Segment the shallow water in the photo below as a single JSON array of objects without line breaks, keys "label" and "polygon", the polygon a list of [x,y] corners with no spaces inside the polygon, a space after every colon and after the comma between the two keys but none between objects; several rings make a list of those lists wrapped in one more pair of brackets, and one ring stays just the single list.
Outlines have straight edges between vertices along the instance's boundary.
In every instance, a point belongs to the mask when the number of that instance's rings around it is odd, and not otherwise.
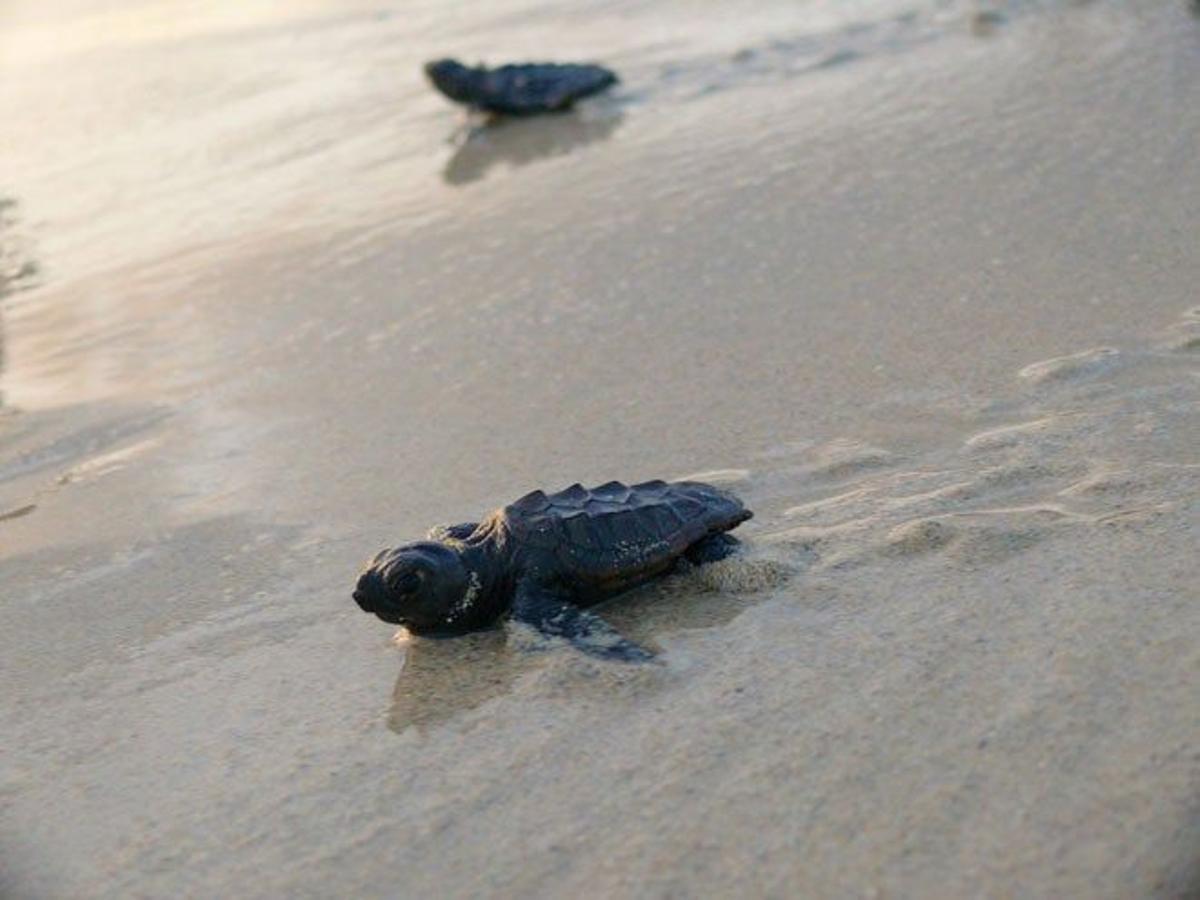
[{"label": "shallow water", "polygon": [[[910,2],[691,5],[630,3],[454,5],[91,3],[7,3],[0,12],[0,163],[14,257],[38,263],[4,302],[0,432],[0,653],[6,745],[0,758],[0,887],[5,896],[404,895],[941,894],[1174,895],[1193,883],[1195,847],[1197,457],[1195,231],[1200,29],[1182,4],[1013,4],[988,17],[982,5]],[[663,654],[661,667],[608,667],[494,632],[455,642],[398,641],[348,602],[356,566],[379,547],[473,515],[535,487],[696,474],[732,485],[756,511],[745,558],[679,575],[611,606],[613,624]],[[611,62],[623,86],[570,116],[462,134],[462,118],[420,84],[419,61],[451,50],[469,59],[547,54]]]}]

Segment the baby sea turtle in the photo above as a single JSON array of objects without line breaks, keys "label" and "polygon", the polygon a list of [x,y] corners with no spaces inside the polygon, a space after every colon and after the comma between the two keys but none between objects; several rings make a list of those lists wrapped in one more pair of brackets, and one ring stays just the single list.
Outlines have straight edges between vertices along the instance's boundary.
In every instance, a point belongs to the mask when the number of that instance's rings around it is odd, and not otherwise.
[{"label": "baby sea turtle", "polygon": [[442,59],[425,64],[425,71],[432,84],[444,95],[451,100],[485,112],[505,115],[522,116],[567,110],[578,100],[607,89],[618,81],[616,74],[602,66],[587,64],[559,64],[547,63],[506,65],[490,69],[484,66],[468,67],[453,59]]},{"label": "baby sea turtle", "polygon": [[565,638],[585,652],[604,658],[637,661],[649,658],[649,652],[622,637],[586,607],[668,572],[683,557],[696,564],[726,557],[739,543],[727,532],[753,516],[734,495],[705,483],[651,481],[630,486],[614,481],[588,490],[578,484],[551,495],[537,490],[490,514],[481,522],[434,528],[424,541],[381,551],[360,575],[353,597],[362,609],[421,636],[461,634],[489,626],[507,615],[547,635]]}]

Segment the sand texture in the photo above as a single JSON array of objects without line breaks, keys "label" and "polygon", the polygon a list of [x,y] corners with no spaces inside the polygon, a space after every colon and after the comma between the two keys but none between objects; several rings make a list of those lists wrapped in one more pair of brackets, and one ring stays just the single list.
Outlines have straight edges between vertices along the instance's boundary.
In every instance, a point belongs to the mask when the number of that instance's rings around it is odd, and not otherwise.
[{"label": "sand texture", "polygon": [[[1200,23],[1189,4],[1162,2],[730,2],[697,17],[694,3],[404,3],[15,1],[0,12],[0,574],[0,897],[1048,897],[1196,897],[1200,872]],[[409,637],[359,612],[348,596],[360,563],[379,549],[479,515],[534,488],[660,478],[708,479],[738,493],[755,512],[741,556],[677,573],[601,608],[614,627],[660,654],[656,665],[604,665],[561,646],[500,629],[446,642]],[[622,73],[621,87],[565,116],[474,130],[420,81],[420,62],[449,52],[491,62],[549,54],[603,61]]]}]

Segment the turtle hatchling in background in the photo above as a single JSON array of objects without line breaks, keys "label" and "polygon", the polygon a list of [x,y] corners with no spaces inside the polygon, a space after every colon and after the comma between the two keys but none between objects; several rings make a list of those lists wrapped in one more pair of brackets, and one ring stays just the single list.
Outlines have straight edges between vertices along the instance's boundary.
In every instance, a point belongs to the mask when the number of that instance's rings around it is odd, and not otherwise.
[{"label": "turtle hatchling in background", "polygon": [[681,557],[698,564],[724,558],[739,544],[727,532],[753,516],[734,495],[704,483],[651,481],[630,486],[614,481],[589,490],[578,484],[551,495],[538,490],[490,514],[484,521],[432,529],[427,540],[381,551],[360,575],[353,597],[362,609],[419,635],[453,635],[484,628],[509,615],[547,635],[565,638],[583,651],[602,658],[635,661],[650,659],[651,653],[624,638],[586,607],[670,571]]},{"label": "turtle hatchling in background", "polygon": [[426,63],[425,71],[433,85],[445,96],[451,100],[485,112],[502,115],[523,116],[567,110],[577,101],[606,89],[619,81],[615,73],[601,66],[588,64],[512,64],[490,69],[484,66],[468,67],[451,58]]}]

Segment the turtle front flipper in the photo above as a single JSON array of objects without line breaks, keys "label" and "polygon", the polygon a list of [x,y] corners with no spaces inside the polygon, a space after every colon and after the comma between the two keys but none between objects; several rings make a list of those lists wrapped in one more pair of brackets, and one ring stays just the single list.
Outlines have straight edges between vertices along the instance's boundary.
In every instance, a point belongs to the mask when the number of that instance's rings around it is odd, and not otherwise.
[{"label": "turtle front flipper", "polygon": [[456,525],[438,525],[430,529],[427,535],[427,540],[435,541],[456,540],[460,541],[465,540],[478,528],[478,523],[461,523]]},{"label": "turtle front flipper", "polygon": [[600,617],[573,604],[566,593],[529,581],[524,581],[518,584],[512,610],[513,618],[534,628],[544,635],[566,639],[578,650],[594,657],[610,661],[631,662],[645,662],[654,658],[651,652],[622,636]]}]

